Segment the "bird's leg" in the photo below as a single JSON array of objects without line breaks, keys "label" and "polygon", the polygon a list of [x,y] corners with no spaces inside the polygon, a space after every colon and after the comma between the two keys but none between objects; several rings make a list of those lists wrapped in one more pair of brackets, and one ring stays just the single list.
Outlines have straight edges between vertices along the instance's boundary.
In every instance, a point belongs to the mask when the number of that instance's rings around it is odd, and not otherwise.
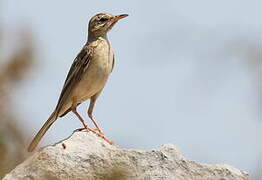
[{"label": "bird's leg", "polygon": [[108,139],[104,136],[96,132],[95,130],[88,127],[87,124],[86,125],[83,119],[80,114],[75,110],[77,109],[73,109],[72,112],[78,117],[82,124],[83,124],[84,128],[81,128],[77,130],[81,130],[85,129],[92,132],[98,136],[99,137],[100,137],[110,144],[112,145],[114,143]]},{"label": "bird's leg", "polygon": [[91,97],[89,106],[88,111],[88,115],[89,117],[92,121],[96,128],[99,132],[101,134],[103,134],[103,132],[99,127],[97,123],[93,117],[93,109],[97,98],[100,93],[100,92]]},{"label": "bird's leg", "polygon": [[88,126],[84,121],[80,114],[75,110],[77,109],[73,109],[72,111],[78,118],[81,122],[83,124],[84,128],[76,129],[79,130],[84,130],[85,129],[94,133],[96,133],[96,131],[88,127]]}]

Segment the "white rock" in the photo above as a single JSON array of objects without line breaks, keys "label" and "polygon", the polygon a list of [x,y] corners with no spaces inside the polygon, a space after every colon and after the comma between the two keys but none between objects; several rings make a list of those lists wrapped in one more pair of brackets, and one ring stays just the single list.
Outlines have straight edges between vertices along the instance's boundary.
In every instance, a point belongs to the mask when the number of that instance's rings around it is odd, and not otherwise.
[{"label": "white rock", "polygon": [[72,136],[67,139],[52,146],[48,146],[36,152],[25,161],[5,176],[3,180],[89,180],[248,180],[248,174],[233,167],[228,165],[211,165],[199,163],[185,159],[173,145],[164,145],[159,149],[150,151],[134,150],[125,149],[109,144],[92,133],[82,132],[75,132]]}]

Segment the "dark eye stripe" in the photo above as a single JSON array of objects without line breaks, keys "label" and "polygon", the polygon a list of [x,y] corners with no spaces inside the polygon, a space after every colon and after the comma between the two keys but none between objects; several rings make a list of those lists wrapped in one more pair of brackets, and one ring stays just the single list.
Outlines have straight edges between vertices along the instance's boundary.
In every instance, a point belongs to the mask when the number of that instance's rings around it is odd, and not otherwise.
[{"label": "dark eye stripe", "polygon": [[109,19],[105,17],[101,17],[103,18],[99,18],[101,19],[98,21],[103,22],[104,22],[108,20]]}]

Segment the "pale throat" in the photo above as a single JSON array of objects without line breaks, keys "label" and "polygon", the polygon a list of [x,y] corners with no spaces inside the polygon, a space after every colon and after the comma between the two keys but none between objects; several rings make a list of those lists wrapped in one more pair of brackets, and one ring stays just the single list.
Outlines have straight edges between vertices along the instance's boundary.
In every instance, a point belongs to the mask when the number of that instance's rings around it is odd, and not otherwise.
[{"label": "pale throat", "polygon": [[107,40],[108,42],[107,33],[100,35],[101,34],[96,34],[92,32],[89,31],[88,33],[88,37],[87,42],[89,43],[93,41],[95,41],[99,38],[101,37],[102,38]]}]

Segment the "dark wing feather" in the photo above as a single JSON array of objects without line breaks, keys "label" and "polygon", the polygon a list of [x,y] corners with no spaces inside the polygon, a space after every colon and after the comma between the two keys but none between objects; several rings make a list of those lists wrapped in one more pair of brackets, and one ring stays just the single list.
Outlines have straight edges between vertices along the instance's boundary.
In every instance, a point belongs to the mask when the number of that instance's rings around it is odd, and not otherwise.
[{"label": "dark wing feather", "polygon": [[[72,64],[67,76],[62,90],[56,107],[56,112],[59,113],[60,110],[67,97],[68,97],[70,93],[78,82],[80,81],[83,73],[87,68],[90,62],[93,52],[93,47],[88,45],[87,45],[83,47],[83,48],[77,56]],[[59,114],[57,114],[58,117]]]}]

